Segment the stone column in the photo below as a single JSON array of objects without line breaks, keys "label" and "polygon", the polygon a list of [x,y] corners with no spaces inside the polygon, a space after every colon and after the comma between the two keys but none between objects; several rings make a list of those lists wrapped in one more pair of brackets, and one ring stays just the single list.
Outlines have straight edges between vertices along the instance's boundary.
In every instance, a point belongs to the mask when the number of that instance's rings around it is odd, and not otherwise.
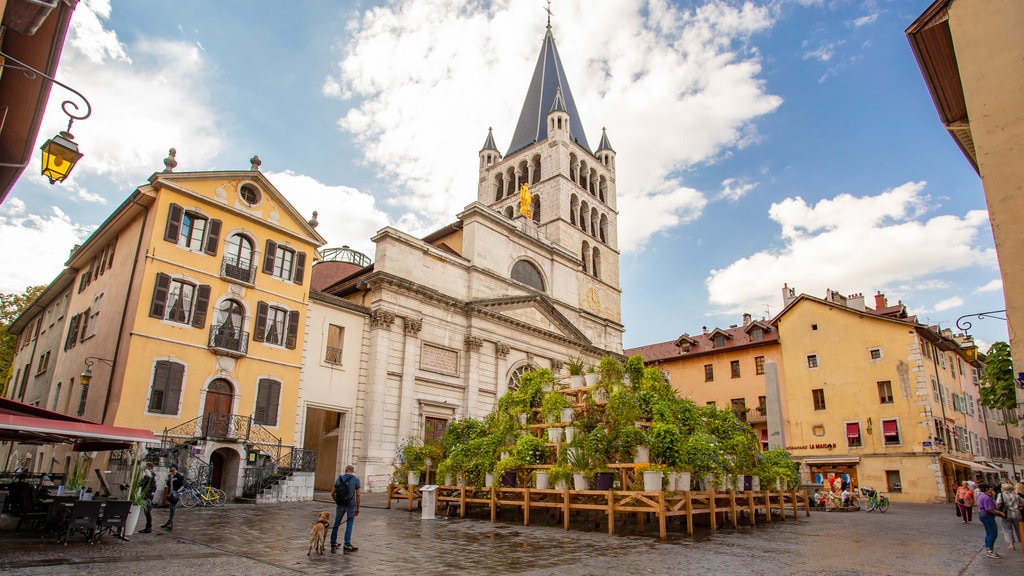
[{"label": "stone column", "polygon": [[465,341],[466,360],[464,364],[466,371],[465,412],[464,417],[482,418],[484,414],[479,414],[480,360],[480,355],[483,343],[483,339],[477,336],[467,335]]},{"label": "stone column", "polygon": [[420,409],[415,398],[415,377],[419,363],[420,349],[418,335],[422,327],[422,320],[405,317],[403,321],[403,328],[404,336],[402,352],[402,369],[397,432],[396,439],[418,437],[420,432]]},{"label": "stone column", "polygon": [[390,330],[395,318],[394,313],[380,308],[370,311],[370,328],[365,406],[362,430],[363,435],[362,454],[363,473],[367,476],[390,473],[393,451],[385,449],[385,426],[388,414],[386,403],[386,394],[388,367],[388,354],[391,336]]}]

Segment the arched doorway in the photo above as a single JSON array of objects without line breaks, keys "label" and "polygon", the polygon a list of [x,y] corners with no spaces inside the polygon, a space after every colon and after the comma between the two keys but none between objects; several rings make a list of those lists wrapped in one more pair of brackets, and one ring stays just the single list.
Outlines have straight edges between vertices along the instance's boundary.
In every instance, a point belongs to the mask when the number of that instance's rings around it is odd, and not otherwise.
[{"label": "arched doorway", "polygon": [[206,436],[219,437],[227,436],[231,415],[233,395],[233,387],[230,382],[221,377],[209,382],[204,409],[204,425]]},{"label": "arched doorway", "polygon": [[209,476],[211,485],[224,490],[230,502],[241,493],[241,476],[242,456],[234,449],[226,447],[220,447],[210,454],[209,469]]}]

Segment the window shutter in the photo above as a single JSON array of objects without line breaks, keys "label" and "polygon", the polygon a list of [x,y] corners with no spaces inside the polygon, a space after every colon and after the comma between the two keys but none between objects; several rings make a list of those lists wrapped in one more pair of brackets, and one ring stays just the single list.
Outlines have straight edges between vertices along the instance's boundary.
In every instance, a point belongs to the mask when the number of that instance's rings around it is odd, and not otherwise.
[{"label": "window shutter", "polygon": [[294,283],[301,285],[303,283],[305,262],[306,262],[306,254],[303,252],[298,252],[296,255],[293,279]]},{"label": "window shutter", "polygon": [[254,419],[258,424],[276,427],[280,396],[280,383],[274,380],[266,379],[260,379],[257,395],[257,401],[254,414]]},{"label": "window shutter", "polygon": [[156,362],[150,394],[149,411],[154,412],[163,412],[163,402],[166,387],[169,362],[161,360]]},{"label": "window shutter", "polygon": [[194,313],[193,312],[192,326],[199,328],[204,328],[206,319],[211,289],[210,285],[199,285],[197,291]]},{"label": "window shutter", "polygon": [[253,341],[263,342],[266,330],[266,326],[269,307],[267,303],[260,300],[257,305],[257,310],[253,335]]},{"label": "window shutter", "polygon": [[81,314],[76,314],[71,318],[68,333],[64,347],[65,351],[69,350],[75,346],[77,342],[77,338],[81,319]]},{"label": "window shutter", "polygon": [[206,242],[204,253],[215,256],[218,250],[219,241],[222,225],[222,221],[215,219],[210,219],[208,226]]},{"label": "window shutter", "polygon": [[285,344],[287,349],[296,349],[298,327],[299,323],[299,311],[289,311],[288,316],[288,324]]},{"label": "window shutter", "polygon": [[265,421],[267,410],[267,394],[268,392],[266,384],[267,380],[261,379],[258,387],[255,407],[253,416],[254,420],[257,424],[263,424]]},{"label": "window shutter", "polygon": [[266,248],[264,256],[263,272],[266,274],[273,274],[277,248],[277,243],[268,239],[266,242]]},{"label": "window shutter", "polygon": [[184,371],[184,365],[173,362],[169,363],[168,378],[164,396],[165,400],[162,412],[166,414],[178,414],[178,406],[182,388]]},{"label": "window shutter", "polygon": [[164,240],[176,244],[177,244],[179,239],[181,224],[184,211],[182,207],[176,204],[172,203],[169,210],[167,223],[166,223]]},{"label": "window shutter", "polygon": [[81,336],[80,341],[84,341],[89,334],[88,329],[90,321],[91,312],[91,308],[87,308],[82,315],[81,320]]},{"label": "window shutter", "polygon": [[151,305],[150,316],[157,318],[164,318],[171,277],[163,273],[158,273],[155,286]]}]

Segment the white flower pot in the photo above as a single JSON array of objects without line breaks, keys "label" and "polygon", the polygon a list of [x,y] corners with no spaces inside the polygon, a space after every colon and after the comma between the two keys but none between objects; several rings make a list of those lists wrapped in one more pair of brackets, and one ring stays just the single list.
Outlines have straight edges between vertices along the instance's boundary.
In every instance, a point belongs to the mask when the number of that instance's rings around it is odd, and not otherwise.
[{"label": "white flower pot", "polygon": [[562,429],[558,427],[548,427],[547,430],[549,442],[554,443],[559,443],[562,438]]},{"label": "white flower pot", "polygon": [[453,484],[453,478],[452,474],[449,473],[445,475],[445,486],[452,486]]},{"label": "white flower pot", "polygon": [[582,388],[584,385],[584,379],[583,375],[570,375],[570,388]]},{"label": "white flower pot", "polygon": [[565,428],[565,442],[570,443],[574,440],[576,431],[574,427],[570,426]]},{"label": "white flower pot", "polygon": [[465,487],[466,485],[466,479],[464,475],[463,474],[459,474],[456,478],[456,482],[457,486],[461,487]]},{"label": "white flower pot", "polygon": [[525,426],[527,425],[528,418],[528,414],[526,413],[520,413],[519,415],[518,413],[518,418],[520,425]]},{"label": "white flower pot", "polygon": [[493,487],[494,483],[494,474],[492,473],[485,473],[485,487],[490,488],[488,487]]},{"label": "white flower pot", "polygon": [[643,471],[643,477],[644,491],[648,492],[661,491],[662,487],[663,473],[659,471]]},{"label": "white flower pot", "polygon": [[574,490],[589,490],[590,486],[589,484],[589,480],[584,473],[573,473]]},{"label": "white flower pot", "polygon": [[643,445],[639,445],[634,447],[634,463],[644,463],[649,462],[649,448]]},{"label": "white flower pot", "polygon": [[665,490],[672,492],[677,491],[677,485],[679,473],[675,472],[668,472],[665,476]]},{"label": "white flower pot", "polygon": [[536,481],[536,488],[540,490],[545,490],[550,489],[550,485],[548,472],[542,471],[537,471],[535,475]]},{"label": "white flower pot", "polygon": [[691,491],[691,472],[679,472],[676,481],[676,491]]},{"label": "white flower pot", "polygon": [[574,415],[574,409],[570,407],[562,409],[561,415],[561,423],[571,423]]},{"label": "white flower pot", "polygon": [[599,378],[598,374],[594,373],[588,373],[584,375],[585,384],[589,387],[596,385],[598,382]]},{"label": "white flower pot", "polygon": [[142,506],[132,505],[129,513],[127,517],[124,529],[124,536],[127,537],[133,535],[142,513]]},{"label": "white flower pot", "polygon": [[564,480],[560,480],[556,483],[555,488],[557,490],[568,490],[568,485],[566,481]]},{"label": "white flower pot", "polygon": [[420,474],[417,470],[416,472],[410,471],[407,475],[408,485],[418,485],[420,478]]}]

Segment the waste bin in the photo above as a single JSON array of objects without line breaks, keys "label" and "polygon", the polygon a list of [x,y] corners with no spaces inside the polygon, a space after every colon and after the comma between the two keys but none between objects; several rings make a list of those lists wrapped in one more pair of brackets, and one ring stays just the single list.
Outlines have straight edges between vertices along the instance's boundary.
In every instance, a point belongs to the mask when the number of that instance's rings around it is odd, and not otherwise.
[{"label": "waste bin", "polygon": [[421,498],[421,519],[435,519],[436,499],[436,491],[438,487],[437,485],[425,485],[420,488]]}]

